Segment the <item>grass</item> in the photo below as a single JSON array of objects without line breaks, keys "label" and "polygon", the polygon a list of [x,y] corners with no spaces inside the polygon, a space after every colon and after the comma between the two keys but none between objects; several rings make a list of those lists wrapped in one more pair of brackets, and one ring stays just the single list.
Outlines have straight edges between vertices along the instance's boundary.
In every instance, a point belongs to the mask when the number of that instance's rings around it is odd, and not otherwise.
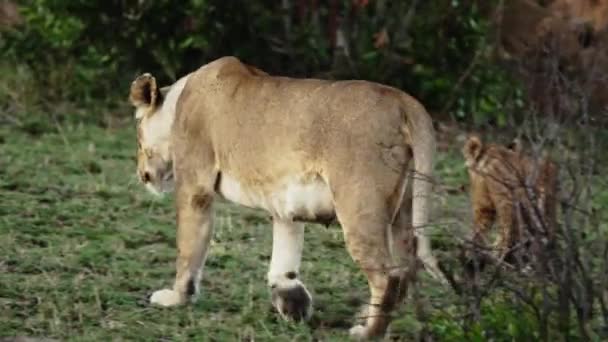
[{"label": "grass", "polygon": [[[344,248],[342,233],[338,226],[308,225],[301,274],[313,295],[315,310],[311,322],[297,324],[282,322],[271,306],[265,279],[271,251],[270,220],[264,213],[221,202],[216,203],[216,229],[202,284],[202,293],[195,304],[169,309],[148,306],[147,297],[152,291],[170,286],[174,278],[175,232],[173,204],[170,197],[160,200],[147,193],[135,178],[135,131],[130,119],[118,124],[83,123],[79,120],[59,122],[52,116],[21,117],[19,124],[0,126],[0,336],[37,336],[73,341],[139,340],[172,341],[307,341],[311,340],[338,341],[347,339],[347,332],[368,295],[366,281]],[[461,335],[449,334],[458,327],[458,298],[450,290],[440,287],[423,274],[415,294],[395,315],[391,331],[396,340],[412,340],[424,329],[431,329],[445,340],[462,340]],[[457,143],[438,155],[437,172],[444,185],[436,189],[433,218],[453,236],[461,234],[468,221],[468,201],[465,192],[452,191],[447,196],[445,188],[456,189],[467,182]],[[450,250],[449,239],[434,239],[442,250]],[[496,326],[508,323],[496,318]]]},{"label": "grass", "polygon": [[[281,321],[271,306],[265,279],[271,248],[270,219],[260,211],[249,210],[225,203],[216,203],[216,230],[203,281],[201,295],[195,304],[179,308],[165,309],[148,306],[146,298],[152,291],[171,285],[174,276],[175,236],[173,204],[170,197],[160,200],[151,196],[135,179],[135,146],[133,125],[121,125],[117,128],[103,128],[96,125],[58,123],[38,116],[19,126],[0,127],[0,336],[41,336],[74,341],[110,340],[303,340],[318,339],[326,341],[345,339],[354,317],[367,297],[367,282],[345,250],[341,230],[336,226],[309,225],[302,268],[303,277],[314,297],[315,311],[311,323],[292,324]],[[421,326],[404,307],[398,314],[392,330],[403,337],[412,336]],[[429,295],[444,296],[443,289],[427,289]]]}]

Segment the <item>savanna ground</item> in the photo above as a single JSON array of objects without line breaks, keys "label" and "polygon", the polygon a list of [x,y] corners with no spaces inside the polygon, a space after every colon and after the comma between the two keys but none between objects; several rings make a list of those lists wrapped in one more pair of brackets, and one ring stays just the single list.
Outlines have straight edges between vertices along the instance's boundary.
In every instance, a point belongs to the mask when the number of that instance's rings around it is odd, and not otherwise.
[{"label": "savanna ground", "polygon": [[[433,341],[608,341],[608,183],[605,178],[608,159],[608,134],[605,111],[589,112],[593,80],[605,80],[604,64],[580,69],[558,49],[546,55],[544,43],[529,47],[544,52],[534,59],[520,54],[514,66],[495,58],[495,49],[503,45],[499,35],[523,32],[526,40],[549,15],[548,3],[602,3],[597,1],[452,1],[287,1],[259,3],[217,0],[172,2],[148,1],[0,0],[0,115],[0,337],[32,336],[74,341],[289,340],[343,340],[368,295],[364,277],[345,251],[342,235],[338,226],[309,225],[301,274],[314,298],[315,309],[311,323],[297,324],[282,322],[272,308],[265,280],[271,249],[270,221],[263,213],[217,202],[216,229],[199,299],[195,304],[169,310],[148,306],[146,297],[155,290],[171,286],[174,276],[175,232],[172,198],[158,199],[147,193],[135,178],[135,129],[130,108],[122,97],[135,73],[152,71],[164,84],[214,58],[233,54],[273,74],[374,80],[409,91],[431,110],[475,129],[490,130],[489,140],[504,142],[523,132],[540,147],[549,146],[563,169],[564,189],[559,212],[559,251],[538,264],[552,266],[552,272],[524,275],[516,270],[486,273],[481,281],[469,281],[463,295],[439,286],[421,272],[418,286],[395,316],[391,331],[393,339],[409,341],[431,336]],[[459,246],[470,226],[466,173],[460,153],[462,130],[440,131],[441,148],[437,158],[433,217],[435,250],[455,275],[462,275]],[[604,60],[606,48],[585,29],[585,39],[573,47],[584,61],[592,49]],[[538,3],[542,11],[504,11],[503,4]],[[337,47],[330,37],[341,32],[347,44]],[[549,103],[569,104],[537,112],[534,107]],[[509,25],[507,12],[527,25]],[[576,28],[572,33],[580,41],[580,31]],[[333,25],[342,16],[344,25]]]},{"label": "savanna ground", "polygon": [[[171,286],[174,277],[175,243],[175,216],[171,196],[160,199],[148,193],[135,177],[135,124],[126,101],[117,107],[97,103],[84,110],[64,105],[44,114],[38,109],[0,113],[0,337],[31,336],[73,341],[139,340],[174,341],[191,340],[214,341],[346,340],[348,331],[368,297],[366,280],[345,250],[342,233],[338,226],[308,225],[301,274],[313,295],[314,313],[310,323],[288,323],[281,320],[272,307],[265,279],[271,251],[270,219],[262,212],[217,201],[214,239],[203,278],[201,295],[195,304],[169,309],[149,306],[146,299],[152,291]],[[471,322],[468,307],[473,299],[457,295],[452,289],[441,286],[420,271],[418,286],[410,291],[407,302],[395,313],[390,335],[395,340],[411,341],[421,336],[431,336],[440,341],[502,341],[529,341],[538,339],[538,327],[533,313],[512,293],[494,287],[482,302],[480,320]],[[457,274],[463,269],[458,262],[458,244],[471,226],[466,172],[460,150],[465,134],[462,129],[438,124],[439,152],[436,159],[436,183],[433,196],[433,239],[436,252]],[[598,176],[593,208],[597,209],[600,235],[587,238],[602,240],[608,230],[606,220],[608,196],[605,180]]]},{"label": "savanna ground", "polygon": [[[259,211],[249,210],[225,203],[216,203],[216,228],[199,299],[195,304],[180,308],[166,309],[148,306],[146,297],[154,290],[170,286],[174,277],[175,237],[174,211],[171,198],[158,199],[147,193],[135,178],[135,126],[130,117],[104,124],[57,120],[54,115],[33,115],[14,122],[4,122],[0,129],[0,336],[34,336],[56,338],[62,340],[277,340],[342,340],[367,296],[367,285],[363,276],[345,250],[341,231],[338,226],[308,225],[302,271],[303,278],[313,294],[315,309],[311,322],[304,324],[284,323],[272,309],[265,280],[271,249],[270,219]],[[424,327],[418,319],[424,310],[428,321],[437,321],[436,329],[442,329],[441,322],[450,316],[451,289],[439,287],[424,274],[420,276],[421,308],[415,316],[411,300],[396,314],[391,333],[407,341]],[[457,147],[454,143],[453,148],[439,154],[436,173],[442,181],[457,187],[464,183],[466,174]],[[438,190],[435,220],[443,224],[463,219],[467,214],[465,194],[444,196]]]}]

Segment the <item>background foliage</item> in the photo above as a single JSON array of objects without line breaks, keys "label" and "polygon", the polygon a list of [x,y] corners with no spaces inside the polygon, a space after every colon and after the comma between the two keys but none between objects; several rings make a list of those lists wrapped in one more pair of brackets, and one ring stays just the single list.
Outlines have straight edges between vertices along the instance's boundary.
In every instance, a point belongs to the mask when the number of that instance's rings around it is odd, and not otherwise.
[{"label": "background foliage", "polygon": [[[268,220],[262,215],[223,204],[218,207],[219,222],[209,266],[210,280],[204,280],[204,300],[185,310],[164,311],[146,306],[145,293],[162,286],[172,277],[174,229],[173,203],[152,201],[133,177],[134,135],[126,93],[135,75],[151,71],[163,86],[219,56],[234,55],[275,75],[372,80],[399,87],[421,100],[437,120],[438,126],[450,121],[481,128],[499,142],[505,132],[529,139],[535,153],[549,148],[564,170],[558,255],[548,262],[554,273],[526,274],[495,268],[457,294],[422,279],[419,291],[396,316],[392,336],[406,340],[477,341],[585,340],[606,338],[608,315],[607,273],[608,257],[608,187],[604,178],[607,134],[589,113],[586,84],[601,72],[589,69],[564,74],[558,51],[530,57],[520,66],[526,77],[519,77],[497,58],[495,15],[506,2],[548,3],[552,1],[512,0],[286,0],[240,1],[216,0],[30,0],[14,1],[0,0],[0,5],[17,4],[20,19],[7,24],[0,10],[0,303],[0,333],[21,333],[87,340],[136,338],[157,340],[198,338],[203,330],[212,340],[301,339],[341,340],[365,294],[364,280],[345,252],[338,227],[311,232],[302,272],[314,287],[319,313],[310,325],[293,325],[280,321],[270,311],[263,275],[269,256]],[[457,240],[470,230],[470,210],[466,188],[467,179],[460,153],[462,133],[438,128],[440,145],[436,168],[438,176],[434,216],[443,230],[433,241],[456,274],[462,271]]]},{"label": "background foliage", "polygon": [[[493,63],[488,41],[488,13],[496,1],[467,1],[447,0],[425,1],[244,1],[192,0],[177,2],[168,0],[146,1],[100,0],[24,0],[20,6],[24,23],[5,32],[2,39],[1,59],[17,61],[30,67],[46,98],[77,101],[102,98],[124,93],[131,79],[141,71],[153,72],[164,85],[220,56],[233,55],[273,73],[303,77],[358,78],[378,81],[404,89],[421,99],[430,110],[441,112],[450,111],[459,118],[469,118],[481,121],[495,119],[504,122],[503,100],[514,92],[507,74]],[[470,70],[471,64],[488,66]],[[459,81],[466,71],[472,74]]]}]

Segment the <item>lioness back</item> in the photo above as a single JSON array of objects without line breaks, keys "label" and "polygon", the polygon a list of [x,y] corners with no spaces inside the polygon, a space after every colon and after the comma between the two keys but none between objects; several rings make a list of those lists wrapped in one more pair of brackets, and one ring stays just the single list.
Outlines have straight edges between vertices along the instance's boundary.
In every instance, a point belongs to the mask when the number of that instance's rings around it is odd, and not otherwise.
[{"label": "lioness back", "polygon": [[[332,168],[328,163],[336,163],[343,167],[360,163],[372,168],[374,163],[383,164],[390,163],[396,170],[404,165],[407,146],[402,127],[404,123],[403,111],[408,109],[412,116],[426,114],[414,99],[395,89],[366,81],[330,81],[310,79],[298,79],[254,74],[235,58],[227,57],[211,63],[192,74],[180,98],[182,111],[178,110],[176,121],[188,121],[188,129],[206,132],[214,145],[217,160],[222,169],[236,177],[260,185],[306,170],[320,173],[327,181],[327,176],[323,171]],[[188,116],[189,108],[195,108],[205,115]]]}]

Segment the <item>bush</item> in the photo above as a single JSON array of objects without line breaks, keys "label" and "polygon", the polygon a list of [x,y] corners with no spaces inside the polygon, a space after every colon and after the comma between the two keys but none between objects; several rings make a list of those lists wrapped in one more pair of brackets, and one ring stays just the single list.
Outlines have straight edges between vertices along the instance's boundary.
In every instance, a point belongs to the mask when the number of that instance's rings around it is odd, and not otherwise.
[{"label": "bush", "polygon": [[393,2],[379,0],[374,2],[345,0],[320,4],[297,0],[282,2],[289,5],[284,9],[281,2],[240,2],[213,0],[190,0],[177,3],[167,0],[136,2],[89,0],[26,0],[20,6],[25,23],[7,33],[2,43],[3,58],[28,65],[34,72],[45,97],[54,100],[86,101],[118,94],[123,97],[132,78],[139,72],[153,72],[163,85],[220,56],[235,55],[272,73],[302,77],[353,78],[373,80],[402,88],[418,98],[432,111],[451,112],[459,119],[474,119],[478,122],[505,122],[510,109],[503,106],[505,98],[514,96],[516,89],[503,71],[491,63],[491,47],[487,40],[489,1],[462,2],[449,0]]}]

